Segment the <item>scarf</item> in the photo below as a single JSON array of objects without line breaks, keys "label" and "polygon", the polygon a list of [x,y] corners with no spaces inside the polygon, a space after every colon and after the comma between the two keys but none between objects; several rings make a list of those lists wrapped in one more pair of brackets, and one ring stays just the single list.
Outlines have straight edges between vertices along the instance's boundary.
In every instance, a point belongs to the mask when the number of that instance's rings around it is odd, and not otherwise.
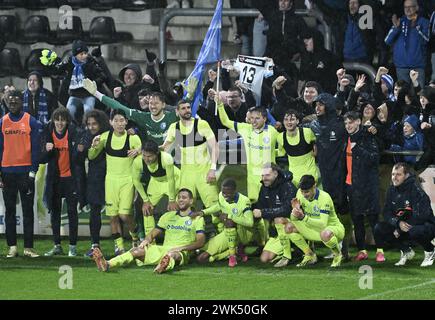
[{"label": "scarf", "polygon": [[[39,92],[39,96],[38,105],[33,105],[34,110],[37,111],[35,117],[42,125],[46,125],[49,121],[48,114],[48,107],[46,94],[44,89],[40,87]],[[24,91],[23,102],[23,111],[30,113],[29,102],[29,98],[31,94],[29,90],[28,89]]]},{"label": "scarf", "polygon": [[72,62],[74,66],[74,67],[72,74],[69,89],[72,90],[84,87],[83,86],[83,81],[85,77],[83,71],[82,66],[83,66],[85,62],[80,62],[77,58],[73,56],[72,58]]}]

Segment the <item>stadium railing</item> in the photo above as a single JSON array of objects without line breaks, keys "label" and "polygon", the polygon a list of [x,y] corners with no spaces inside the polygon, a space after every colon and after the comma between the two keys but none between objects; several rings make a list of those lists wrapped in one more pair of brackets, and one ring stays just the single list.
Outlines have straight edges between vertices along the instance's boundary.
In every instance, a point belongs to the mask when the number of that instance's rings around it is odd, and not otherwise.
[{"label": "stadium railing", "polygon": [[[167,46],[165,34],[167,25],[172,18],[179,16],[213,16],[214,12],[214,9],[199,8],[195,9],[174,9],[166,10],[161,18],[159,26],[159,52],[161,61],[166,61],[167,55]],[[332,48],[331,32],[330,28],[323,19],[321,14],[316,11],[300,10],[295,10],[296,15],[314,17],[323,25],[325,32],[324,36],[325,48],[329,50]],[[248,17],[257,17],[260,12],[256,9],[222,9],[222,16]]]}]

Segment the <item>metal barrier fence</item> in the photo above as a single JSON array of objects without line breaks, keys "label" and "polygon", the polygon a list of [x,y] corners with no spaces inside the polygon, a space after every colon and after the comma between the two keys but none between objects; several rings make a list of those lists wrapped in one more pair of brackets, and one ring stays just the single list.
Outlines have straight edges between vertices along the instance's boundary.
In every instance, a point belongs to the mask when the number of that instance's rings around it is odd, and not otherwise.
[{"label": "metal barrier fence", "polygon": [[[160,21],[159,30],[159,52],[161,60],[166,61],[167,57],[167,46],[165,34],[167,25],[171,19],[177,16],[213,16],[214,12],[214,9],[171,9],[165,11]],[[324,40],[326,49],[331,50],[332,46],[332,41],[330,28],[323,19],[321,14],[316,11],[310,12],[307,10],[296,10],[295,13],[299,15],[315,17],[323,26],[325,31]],[[257,17],[260,12],[256,9],[222,9],[222,16],[248,17]]]}]

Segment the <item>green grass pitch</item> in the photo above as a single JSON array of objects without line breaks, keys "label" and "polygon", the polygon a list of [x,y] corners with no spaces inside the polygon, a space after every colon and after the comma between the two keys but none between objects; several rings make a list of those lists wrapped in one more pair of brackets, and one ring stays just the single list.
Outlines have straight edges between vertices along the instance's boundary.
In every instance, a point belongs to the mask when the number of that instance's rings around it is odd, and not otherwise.
[{"label": "green grass pitch", "polygon": [[[313,266],[300,270],[294,264],[282,269],[275,269],[272,264],[264,265],[256,258],[251,258],[246,264],[240,263],[233,269],[228,268],[226,261],[216,262],[212,264],[200,265],[195,262],[169,273],[160,275],[153,274],[153,267],[138,267],[134,264],[105,273],[99,272],[91,259],[82,256],[89,249],[89,241],[79,240],[78,249],[80,256],[72,258],[65,256],[52,257],[28,258],[22,256],[22,239],[19,239],[20,257],[12,259],[5,258],[7,251],[5,237],[0,236],[0,276],[1,282],[0,299],[125,299],[129,300],[142,299],[172,300],[179,299],[210,300],[255,299],[278,300],[309,299],[435,299],[435,266],[423,269],[419,265],[423,258],[422,249],[416,248],[417,256],[404,267],[395,267],[394,263],[398,260],[399,254],[394,251],[386,251],[387,262],[381,265],[374,263],[374,250],[369,251],[371,260],[364,263],[346,262],[337,270],[329,270],[330,260],[324,260]],[[360,278],[365,275],[357,271],[364,264],[371,265],[373,272],[373,289],[360,289],[359,282],[369,283]],[[60,289],[59,282],[64,274],[59,273],[59,268],[64,265],[72,267],[72,289]],[[40,254],[49,250],[52,245],[50,239],[38,237],[34,245]],[[102,242],[103,252],[108,255],[113,254],[113,241],[105,238]],[[315,249],[319,256],[329,253],[318,244]],[[64,252],[67,247],[67,241],[63,240]],[[353,255],[356,249],[352,248]]]}]

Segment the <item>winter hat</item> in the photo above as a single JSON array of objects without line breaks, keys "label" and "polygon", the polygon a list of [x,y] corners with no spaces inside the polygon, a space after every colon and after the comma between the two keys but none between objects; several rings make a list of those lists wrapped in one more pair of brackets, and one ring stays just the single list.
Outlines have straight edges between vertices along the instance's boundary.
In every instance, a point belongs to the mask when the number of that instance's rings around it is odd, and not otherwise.
[{"label": "winter hat", "polygon": [[410,124],[416,132],[419,131],[419,120],[416,115],[409,115],[405,117],[404,122],[404,123],[406,122]]},{"label": "winter hat", "polygon": [[80,40],[75,40],[73,43],[72,48],[72,52],[73,56],[77,56],[76,55],[82,52],[88,52],[88,48],[84,42]]},{"label": "winter hat", "polygon": [[384,74],[381,76],[381,80],[384,81],[385,85],[387,86],[388,92],[388,98],[390,101],[394,101],[396,100],[394,96],[394,82],[393,78],[389,75],[388,74]]},{"label": "winter hat", "polygon": [[348,79],[350,81],[350,85],[352,86],[355,86],[355,80],[353,76],[349,74],[345,74],[343,77],[344,79]]}]

